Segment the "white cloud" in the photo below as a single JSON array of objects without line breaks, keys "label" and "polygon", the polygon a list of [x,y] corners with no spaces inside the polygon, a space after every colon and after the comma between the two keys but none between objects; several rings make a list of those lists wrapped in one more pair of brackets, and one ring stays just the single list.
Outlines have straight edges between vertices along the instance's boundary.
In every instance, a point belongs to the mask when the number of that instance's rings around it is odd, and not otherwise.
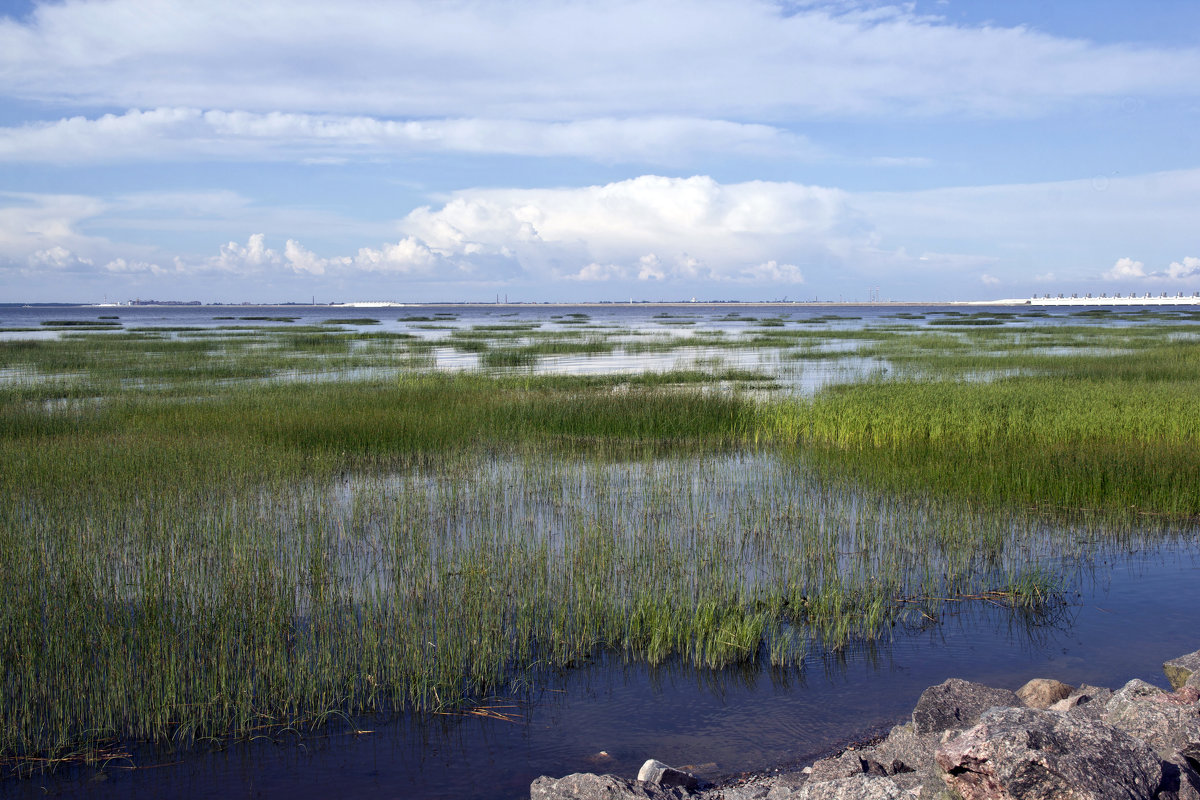
[{"label": "white cloud", "polygon": [[216,256],[198,260],[179,259],[177,263],[178,271],[194,275],[225,273],[241,276],[269,275],[344,276],[378,273],[428,277],[437,274],[449,278],[461,272],[460,268],[435,254],[424,244],[411,237],[376,248],[361,247],[354,256],[320,256],[295,239],[287,238],[281,251],[268,246],[266,234],[256,233],[249,236],[245,244],[231,241],[221,246]]},{"label": "white cloud", "polygon": [[577,273],[566,276],[568,280],[591,281],[601,281],[622,280],[628,277],[629,272],[625,267],[614,264],[601,264],[593,262],[585,266]]},{"label": "white cloud", "polygon": [[221,246],[219,254],[207,262],[207,266],[215,270],[238,273],[279,268],[284,264],[284,257],[276,251],[266,246],[264,234],[257,233],[250,236],[245,245],[231,241]]},{"label": "white cloud", "polygon": [[128,261],[123,258],[116,258],[104,265],[106,271],[116,274],[141,274],[166,275],[170,271],[154,263],[136,260]]},{"label": "white cloud", "polygon": [[[677,178],[650,175],[606,184],[548,189],[473,189],[454,192],[391,223],[349,228],[340,217],[304,209],[264,208],[233,193],[134,195],[103,199],[69,195],[0,194],[0,254],[5,276],[65,273],[107,279],[156,277],[222,287],[231,294],[267,281],[302,280],[304,285],[427,286],[451,287],[442,298],[485,285],[524,285],[548,296],[592,287],[618,296],[658,291],[691,295],[704,283],[715,295],[760,294],[764,287],[802,283],[818,294],[845,289],[846,296],[866,296],[866,286],[888,286],[890,295],[919,299],[969,297],[982,286],[1056,283],[1068,291],[1089,291],[1098,280],[1195,282],[1200,276],[1200,257],[1170,258],[1195,242],[1194,209],[1200,206],[1200,169],[1114,179],[1106,192],[1096,192],[1087,181],[890,193],[859,193],[789,182],[721,183],[708,176]],[[199,254],[167,245],[181,232],[199,244]],[[137,243],[113,241],[95,233],[130,229]],[[220,247],[205,244],[231,229],[244,232]]]},{"label": "white cloud", "polygon": [[675,178],[644,176],[610,184],[567,189],[495,189],[462,191],[452,194],[441,208],[417,208],[400,224],[404,231],[444,258],[494,257],[517,262],[524,272],[568,276],[581,280],[607,280],[635,274],[639,280],[800,281],[800,271],[791,261],[798,258],[828,261],[838,258],[833,247],[854,231],[848,227],[843,192],[791,183],[752,182],[723,185],[708,177]]},{"label": "white cloud", "polygon": [[61,246],[56,246],[34,252],[29,258],[29,265],[33,268],[46,268],[63,271],[81,267],[90,267],[93,263],[91,259],[80,256]]},{"label": "white cloud", "polygon": [[658,115],[728,119],[842,115],[1017,114],[1053,112],[1083,98],[1197,94],[1198,49],[1104,44],[1054,36],[1023,27],[968,27],[894,6],[875,7],[841,3],[784,4],[765,0],[612,0],[590,3],[532,0],[520,3],[344,0],[334,6],[323,0],[209,0],[156,0],[151,11],[141,0],[78,0],[66,3],[40,3],[26,19],[0,18],[0,74],[10,96],[126,108],[174,105],[432,118],[475,117],[554,120]]},{"label": "white cloud", "polygon": [[1184,257],[1181,262],[1172,262],[1168,267],[1166,271],[1166,278],[1181,280],[1200,277],[1200,257]]},{"label": "white cloud", "polygon": [[371,117],[270,112],[262,113],[165,107],[90,118],[79,116],[0,129],[0,161],[68,163],[192,158],[290,160],[313,164],[344,164],[349,158],[433,152],[587,158],[607,162],[683,163],[702,153],[738,154],[809,159],[822,158],[822,153],[806,139],[773,126],[696,118],[651,116],[632,119],[601,118],[560,122],[493,119],[390,120]]},{"label": "white cloud", "polygon": [[797,266],[792,264],[779,264],[774,259],[764,263],[743,269],[740,273],[748,279],[757,282],[788,283],[804,283],[803,274]]},{"label": "white cloud", "polygon": [[1122,257],[1116,261],[1111,269],[1104,273],[1105,278],[1111,280],[1116,280],[1134,278],[1142,278],[1146,277],[1143,263],[1127,257]]},{"label": "white cloud", "polygon": [[1200,278],[1200,257],[1185,257],[1180,261],[1171,262],[1165,270],[1146,271],[1144,263],[1127,257],[1119,258],[1112,268],[1104,273],[1103,278],[1110,280],[1125,280],[1134,279],[1154,281],[1185,281]]}]

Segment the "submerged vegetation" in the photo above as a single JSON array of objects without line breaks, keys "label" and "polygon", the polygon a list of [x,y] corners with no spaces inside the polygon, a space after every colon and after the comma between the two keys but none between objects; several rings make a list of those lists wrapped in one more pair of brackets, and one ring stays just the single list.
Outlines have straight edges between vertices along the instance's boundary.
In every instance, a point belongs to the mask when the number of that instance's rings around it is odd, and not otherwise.
[{"label": "submerged vegetation", "polygon": [[56,337],[0,340],[0,589],[1,757],[17,765],[126,738],[176,744],[316,723],[330,715],[446,708],[474,697],[536,686],[540,676],[602,652],[653,663],[682,658],[704,668],[752,662],[794,666],[812,646],[833,648],[938,616],[946,601],[1000,603],[1022,614],[1046,613],[1069,587],[1065,559],[1140,538],[1190,531],[1200,510],[1200,330],[1191,317],[1037,318],[902,315],[868,324],[837,317],[698,317],[677,328],[594,327],[587,315],[470,326],[439,312],[446,326],[348,330],[377,320],[351,319],[224,328],[179,326],[87,332],[66,324]]}]

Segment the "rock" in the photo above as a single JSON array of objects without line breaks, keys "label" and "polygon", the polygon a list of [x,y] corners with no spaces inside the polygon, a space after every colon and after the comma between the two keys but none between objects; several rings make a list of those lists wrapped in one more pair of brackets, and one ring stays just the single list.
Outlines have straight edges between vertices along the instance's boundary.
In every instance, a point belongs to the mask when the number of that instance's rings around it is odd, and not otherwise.
[{"label": "rock", "polygon": [[1104,711],[1104,706],[1114,693],[1111,689],[1083,684],[1065,698],[1051,705],[1048,709],[1058,711],[1073,711],[1077,713],[1085,713],[1098,717]]},{"label": "rock", "polygon": [[895,781],[887,777],[864,775],[860,774],[816,783],[808,782],[799,787],[775,786],[766,797],[766,800],[907,800],[918,798],[922,796],[919,789],[907,789],[898,785]]},{"label": "rock", "polygon": [[790,800],[796,796],[798,792],[808,781],[808,774],[801,772],[781,775],[774,778],[766,800]]},{"label": "rock", "polygon": [[861,751],[847,751],[838,756],[822,759],[813,764],[809,773],[809,782],[823,782],[863,774],[868,774],[878,776],[884,776],[888,774],[884,766],[868,757],[864,757]]},{"label": "rock", "polygon": [[1185,683],[1184,687],[1192,687],[1200,689],[1200,670],[1192,673]]},{"label": "rock", "polygon": [[1170,693],[1140,680],[1135,679],[1130,681],[1107,702],[1102,719],[1155,749],[1162,758],[1175,761],[1175,754],[1195,745],[1200,746],[1200,706],[1176,693]]},{"label": "rock", "polygon": [[1156,800],[1200,800],[1200,776],[1195,771],[1185,764],[1181,765],[1168,762],[1164,764],[1163,780]]},{"label": "rock", "polygon": [[721,800],[767,800],[770,789],[770,787],[756,784],[749,784],[741,786],[723,789],[716,796]]},{"label": "rock", "polygon": [[983,712],[992,707],[999,706],[1004,707],[1018,705],[1018,699],[1015,693],[1009,690],[997,689],[959,679],[952,678],[936,686],[930,687],[924,691],[912,713],[914,729],[917,734],[935,733],[951,729],[961,729],[969,727],[975,723]]},{"label": "rock", "polygon": [[1016,691],[1016,695],[1027,708],[1044,709],[1061,700],[1065,699],[1074,691],[1074,687],[1053,679],[1036,678],[1029,681]]},{"label": "rock", "polygon": [[794,800],[897,800],[920,797],[918,792],[903,789],[890,778],[864,775],[859,775],[817,783],[811,782],[800,788],[793,796]]},{"label": "rock", "polygon": [[637,780],[664,788],[680,787],[691,791],[699,788],[699,780],[692,774],[671,767],[660,761],[653,759],[649,759],[643,765],[639,771]]},{"label": "rock", "polygon": [[1164,780],[1163,763],[1148,745],[1113,727],[1089,717],[1044,710],[1013,708],[992,710],[983,714],[978,724],[935,751],[935,758],[944,771],[947,786],[966,800],[1036,800],[1068,797],[1072,800],[1107,800],[1111,798],[1153,798]]},{"label": "rock", "polygon": [[1185,685],[1190,678],[1200,672],[1200,649],[1198,651],[1166,661],[1163,665],[1163,670],[1173,689],[1178,689]]},{"label": "rock", "polygon": [[1200,743],[1189,743],[1179,750],[1179,755],[1185,759],[1193,770],[1200,772]]},{"label": "rock", "polygon": [[538,777],[530,786],[530,800],[681,800],[689,794],[680,788],[664,789],[653,784],[625,780],[611,775],[598,775],[587,773],[576,773],[557,779],[546,776]]},{"label": "rock", "polygon": [[920,735],[916,734],[913,723],[893,727],[886,739],[875,747],[873,757],[878,762],[883,764],[889,775],[912,772],[933,774],[936,770],[936,764],[933,758],[934,749],[942,742],[942,733]]}]

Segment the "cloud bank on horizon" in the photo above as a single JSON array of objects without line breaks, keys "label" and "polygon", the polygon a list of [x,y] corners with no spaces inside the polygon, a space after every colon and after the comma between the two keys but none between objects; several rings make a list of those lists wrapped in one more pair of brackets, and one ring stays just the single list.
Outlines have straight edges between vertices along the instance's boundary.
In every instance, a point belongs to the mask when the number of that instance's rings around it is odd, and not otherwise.
[{"label": "cloud bank on horizon", "polygon": [[1187,2],[1161,3],[1153,14],[1111,2],[1042,4],[801,0],[406,2],[184,2],[180,0],[38,0],[0,4],[0,303],[142,298],[221,300],[488,300],[500,293],[522,300],[719,299],[966,299],[1077,291],[1200,290],[1200,42],[1200,9]]}]

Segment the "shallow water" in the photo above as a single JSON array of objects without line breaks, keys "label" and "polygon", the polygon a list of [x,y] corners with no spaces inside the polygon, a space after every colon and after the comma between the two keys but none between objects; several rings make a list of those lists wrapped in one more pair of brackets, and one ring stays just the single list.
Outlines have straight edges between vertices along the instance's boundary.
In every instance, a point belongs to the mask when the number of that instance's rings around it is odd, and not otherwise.
[{"label": "shallow water", "polygon": [[[812,653],[800,669],[782,673],[768,669],[712,671],[674,665],[657,668],[595,662],[550,678],[546,689],[520,702],[495,701],[511,721],[460,716],[362,721],[373,732],[356,736],[339,729],[229,746],[221,751],[163,758],[177,763],[130,771],[115,763],[101,775],[93,768],[68,769],[54,776],[0,781],[0,796],[18,798],[50,796],[104,798],[167,796],[178,798],[251,797],[324,798],[328,796],[503,799],[527,797],[529,783],[540,774],[559,776],[578,771],[606,771],[632,778],[646,757],[695,766],[711,777],[810,761],[836,745],[904,720],[924,688],[952,676],[1015,689],[1031,677],[1050,676],[1072,683],[1118,686],[1135,677],[1166,687],[1160,662],[1200,647],[1194,621],[1200,602],[1200,544],[1193,541],[1099,557],[1084,566],[1081,591],[1057,619],[1030,627],[1006,610],[977,604],[920,630],[897,631],[892,641],[850,647],[839,653]],[[155,763],[151,753],[138,753],[137,764],[149,767]]]},{"label": "shallow water", "polygon": [[[811,651],[802,668],[782,673],[768,669],[711,671],[675,664],[658,668],[601,661],[549,676],[534,696],[496,702],[498,719],[462,716],[356,720],[372,733],[355,735],[338,726],[182,755],[134,752],[135,771],[119,760],[100,773],[92,767],[64,769],[54,776],[0,780],[0,797],[286,797],[290,800],[334,796],[492,799],[527,797],[529,781],[541,774],[561,775],[577,771],[610,771],[631,778],[645,758],[655,757],[716,776],[811,760],[839,743],[903,720],[924,688],[953,676],[1014,688],[1033,676],[1116,686],[1135,676],[1163,686],[1161,661],[1200,648],[1194,620],[1200,604],[1200,549],[1194,530],[1189,541],[1110,550],[1076,566],[1079,592],[1060,616],[1031,626],[1007,610],[979,603],[953,610],[923,630],[897,630],[891,641],[855,645],[836,653]],[[214,315],[295,315],[299,326],[337,317],[376,317],[383,322],[360,329],[401,331],[439,338],[448,333],[419,328],[428,322],[400,322],[400,316],[431,316],[444,309],[178,308],[0,309],[0,324],[37,326],[40,319],[95,319],[97,314],[118,314],[126,328],[144,325],[273,325],[285,330],[288,324],[212,319]],[[752,368],[766,364],[769,372],[786,371],[803,392],[837,380],[853,380],[877,361],[855,366],[852,359],[808,360],[780,364],[757,351],[690,349],[658,354],[543,358],[538,369],[559,372],[611,372],[665,369],[719,356],[725,366]],[[457,327],[538,320],[553,328],[548,316],[588,312],[591,322],[687,337],[700,328],[742,332],[755,324],[725,318],[731,308],[673,309],[666,319],[656,307],[510,309],[457,306],[457,317],[437,323]],[[897,323],[895,309],[853,309],[864,319],[821,322],[826,329]],[[784,316],[790,328],[830,310],[737,307],[745,316]],[[1050,318],[1014,319],[1004,325],[1121,324],[1054,313]],[[477,355],[438,350],[439,367],[472,369],[478,364]],[[28,335],[41,338],[58,334],[38,330]],[[697,321],[695,326],[669,325],[671,321]]]}]

